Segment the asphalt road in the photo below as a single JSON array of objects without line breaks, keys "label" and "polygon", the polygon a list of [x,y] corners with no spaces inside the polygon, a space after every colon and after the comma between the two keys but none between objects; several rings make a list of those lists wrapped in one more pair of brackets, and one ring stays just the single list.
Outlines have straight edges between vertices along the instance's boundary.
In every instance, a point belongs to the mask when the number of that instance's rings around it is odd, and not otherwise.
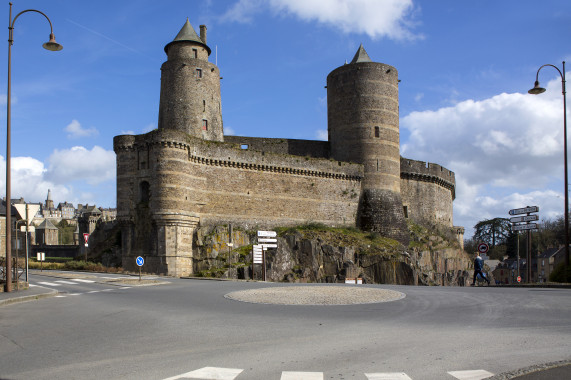
[{"label": "asphalt road", "polygon": [[[245,303],[224,298],[225,294],[233,291],[273,286],[293,286],[284,284],[166,279],[167,284],[139,287],[105,281],[85,282],[31,275],[31,284],[60,282],[54,288],[61,292],[60,296],[0,307],[0,379],[165,379],[209,367],[218,369],[219,377],[201,377],[213,379],[311,379],[311,374],[297,377],[289,372],[322,372],[322,379],[385,379],[380,374],[401,373],[412,379],[454,379],[450,371],[483,370],[493,375],[536,364],[571,359],[571,289],[470,288],[387,286],[374,286],[406,293],[406,298],[386,303],[345,306],[290,306]],[[224,368],[241,370],[238,375],[223,376]]]}]

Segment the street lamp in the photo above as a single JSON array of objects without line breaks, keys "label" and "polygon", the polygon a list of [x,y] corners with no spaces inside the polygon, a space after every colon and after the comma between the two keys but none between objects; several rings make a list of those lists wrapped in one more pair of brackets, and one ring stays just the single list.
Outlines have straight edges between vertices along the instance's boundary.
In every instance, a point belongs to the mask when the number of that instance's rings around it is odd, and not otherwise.
[{"label": "street lamp", "polygon": [[549,66],[555,68],[561,76],[562,85],[563,105],[564,136],[564,192],[565,204],[564,209],[565,247],[565,266],[569,267],[569,219],[568,210],[569,206],[568,191],[568,175],[567,152],[567,138],[566,115],[566,108],[565,65],[565,61],[562,62],[563,68],[562,72],[558,67],[551,64],[546,64],[540,67],[537,72],[534,87],[527,92],[536,95],[545,92],[545,88],[540,87],[538,79],[539,71],[544,67]]},{"label": "street lamp", "polygon": [[12,279],[11,272],[11,189],[10,170],[11,150],[10,146],[11,136],[11,48],[13,44],[13,34],[14,24],[18,17],[23,14],[29,12],[35,12],[44,16],[47,20],[50,26],[50,32],[49,41],[41,45],[46,49],[52,51],[61,51],[63,47],[55,41],[52,24],[47,15],[40,11],[32,9],[25,10],[19,13],[12,20],[12,3],[9,3],[9,22],[8,73],[7,98],[7,135],[6,158],[6,288],[6,292],[10,292]]}]

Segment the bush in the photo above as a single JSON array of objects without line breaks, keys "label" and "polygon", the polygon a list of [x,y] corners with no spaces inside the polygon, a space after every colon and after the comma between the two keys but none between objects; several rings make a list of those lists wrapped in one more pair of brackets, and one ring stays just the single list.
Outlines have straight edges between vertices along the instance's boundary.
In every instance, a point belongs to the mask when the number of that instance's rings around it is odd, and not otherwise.
[{"label": "bush", "polygon": [[549,281],[553,282],[566,283],[571,283],[571,265],[566,267],[564,263],[560,263],[554,270],[550,275],[549,280]]}]

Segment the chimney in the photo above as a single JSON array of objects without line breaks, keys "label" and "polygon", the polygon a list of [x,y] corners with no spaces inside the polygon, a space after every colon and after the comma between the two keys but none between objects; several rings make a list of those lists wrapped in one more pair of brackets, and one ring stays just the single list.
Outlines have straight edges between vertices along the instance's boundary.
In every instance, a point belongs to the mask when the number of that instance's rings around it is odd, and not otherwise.
[{"label": "chimney", "polygon": [[206,25],[200,25],[200,38],[204,44],[207,44],[207,29]]}]

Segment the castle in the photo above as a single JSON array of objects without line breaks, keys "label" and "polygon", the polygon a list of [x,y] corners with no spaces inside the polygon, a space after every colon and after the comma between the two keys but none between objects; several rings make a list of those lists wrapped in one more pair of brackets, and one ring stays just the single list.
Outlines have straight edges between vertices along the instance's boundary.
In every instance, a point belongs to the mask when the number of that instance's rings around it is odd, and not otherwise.
[{"label": "castle", "polygon": [[[231,224],[250,229],[318,222],[331,226],[354,226],[393,238],[407,245],[409,237],[406,222],[407,217],[422,225],[453,228],[454,173],[438,165],[400,157],[399,125],[398,72],[394,67],[372,61],[361,45],[352,61],[332,71],[327,77],[328,141],[225,136],[223,132],[219,68],[208,60],[211,50],[207,44],[206,26],[201,25],[199,36],[187,20],[175,39],[164,47],[168,59],[162,64],[158,129],[142,135],[122,135],[114,137],[114,148],[117,158],[117,220],[121,223],[123,268],[136,270],[135,257],[145,256],[145,269],[150,272],[181,276],[193,274],[193,241],[197,226]],[[463,229],[457,228],[460,241]]]}]

